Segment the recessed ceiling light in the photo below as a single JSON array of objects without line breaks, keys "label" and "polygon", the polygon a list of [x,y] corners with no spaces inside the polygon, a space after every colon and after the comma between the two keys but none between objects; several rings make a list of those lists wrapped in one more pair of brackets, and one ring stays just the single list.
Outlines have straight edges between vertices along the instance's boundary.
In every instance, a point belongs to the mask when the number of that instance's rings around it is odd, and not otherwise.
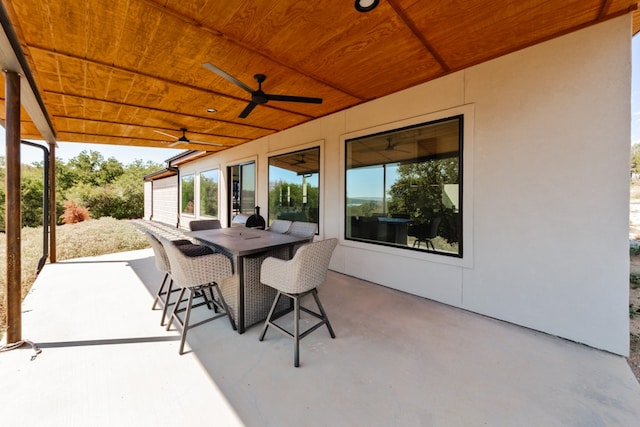
[{"label": "recessed ceiling light", "polygon": [[355,7],[357,11],[362,12],[368,12],[374,9],[378,6],[379,2],[379,0],[356,0],[355,3]]},{"label": "recessed ceiling light", "polygon": [[207,108],[207,110],[205,110],[209,113],[215,113],[218,111],[214,108]]}]

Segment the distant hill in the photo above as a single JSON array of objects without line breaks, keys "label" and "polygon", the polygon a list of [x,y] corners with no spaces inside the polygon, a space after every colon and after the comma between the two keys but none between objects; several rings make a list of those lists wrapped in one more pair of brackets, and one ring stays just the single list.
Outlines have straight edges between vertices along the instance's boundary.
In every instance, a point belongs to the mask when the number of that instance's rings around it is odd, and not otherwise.
[{"label": "distant hill", "polygon": [[355,197],[353,198],[347,198],[347,205],[350,206],[357,206],[368,203],[382,204],[384,198],[380,197]]}]

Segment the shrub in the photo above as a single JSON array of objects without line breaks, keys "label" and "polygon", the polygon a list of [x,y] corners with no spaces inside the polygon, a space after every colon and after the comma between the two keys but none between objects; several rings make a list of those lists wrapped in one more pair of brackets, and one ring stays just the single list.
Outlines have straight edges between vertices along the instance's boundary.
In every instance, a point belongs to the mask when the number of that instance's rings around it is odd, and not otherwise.
[{"label": "shrub", "polygon": [[78,205],[72,201],[68,200],[64,202],[65,210],[61,217],[62,222],[65,224],[71,224],[81,222],[88,220],[91,216],[89,210],[85,207]]}]

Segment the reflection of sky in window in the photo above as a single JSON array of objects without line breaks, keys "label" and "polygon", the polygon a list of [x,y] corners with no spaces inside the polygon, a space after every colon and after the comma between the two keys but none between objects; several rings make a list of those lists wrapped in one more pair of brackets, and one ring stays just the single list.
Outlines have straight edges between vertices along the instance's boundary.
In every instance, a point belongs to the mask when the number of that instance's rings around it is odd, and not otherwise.
[{"label": "reflection of sky in window", "polygon": [[[273,166],[269,166],[269,181],[270,187],[281,181],[289,183],[302,184],[302,175],[299,175],[296,173],[286,169],[280,168]],[[306,182],[313,187],[318,187],[318,176],[320,176],[316,173],[306,177]]]},{"label": "reflection of sky in window", "polygon": [[[382,165],[377,165],[370,167],[365,167],[352,169],[347,171],[347,183],[348,187],[347,192],[348,197],[364,198],[373,197],[379,198],[383,197],[384,173],[384,169]],[[281,181],[291,183],[302,184],[302,176],[286,169],[270,166],[269,169],[269,175],[270,187]],[[386,185],[388,190],[398,178],[398,164],[391,164],[386,167],[387,180]],[[314,187],[318,187],[318,173],[306,178],[306,182]]]},{"label": "reflection of sky in window", "polygon": [[[347,197],[354,198],[383,198],[384,174],[384,168],[381,164],[376,166],[356,168],[347,171]],[[386,166],[386,190],[388,190],[398,178],[398,164],[391,164]]]},{"label": "reflection of sky in window", "polygon": [[218,169],[212,169],[214,170],[210,170],[202,172],[201,173],[201,177],[205,178],[212,181],[212,182],[217,183],[218,181]]}]

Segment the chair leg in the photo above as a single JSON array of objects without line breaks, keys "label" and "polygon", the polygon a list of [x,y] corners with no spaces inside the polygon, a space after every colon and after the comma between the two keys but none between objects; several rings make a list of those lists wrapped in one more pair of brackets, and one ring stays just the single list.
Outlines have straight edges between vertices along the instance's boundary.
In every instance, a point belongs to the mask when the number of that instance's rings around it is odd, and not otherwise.
[{"label": "chair leg", "polygon": [[166,320],[168,307],[170,304],[171,293],[173,292],[172,285],[173,287],[173,282],[172,278],[170,278],[168,288],[166,294],[166,299],[164,302],[161,321],[161,326],[163,326]]},{"label": "chair leg", "polygon": [[182,327],[181,342],[179,352],[181,356],[184,352],[184,346],[188,329],[189,329],[189,321],[192,303],[193,297],[193,290],[188,288],[189,295],[187,303],[185,318]]},{"label": "chair leg", "polygon": [[[210,306],[209,308],[214,310],[214,313],[218,313],[219,308],[218,304],[215,303],[216,299],[214,294],[213,289],[215,287],[215,283],[210,286],[207,287],[209,291],[210,296],[212,303],[212,307]],[[203,292],[204,294],[204,289]]]},{"label": "chair leg", "polygon": [[294,366],[299,368],[299,348],[300,336],[299,331],[300,309],[300,305],[299,296],[293,296],[294,302]]},{"label": "chair leg", "polygon": [[[259,341],[263,341],[269,326],[272,326],[281,332],[294,340],[294,366],[299,368],[300,360],[300,340],[324,324],[327,328],[330,334],[331,338],[335,338],[335,334],[317,293],[317,288],[300,294],[289,294],[278,291],[265,322],[261,333],[259,337]],[[272,322],[275,310],[282,294],[292,299],[294,304],[293,315],[293,333]],[[321,320],[300,334],[300,323],[301,311],[304,311]],[[312,294],[320,313],[317,313],[312,310],[301,306],[300,299],[310,293]]]},{"label": "chair leg", "polygon": [[172,324],[173,320],[177,315],[178,310],[183,297],[184,296],[185,288],[181,288],[177,299],[174,305],[173,311],[169,317],[169,320],[167,324],[166,330],[169,331]]},{"label": "chair leg", "polygon": [[327,327],[332,338],[332,339],[335,338],[335,334],[332,328],[327,315],[320,301],[317,291],[317,289],[313,289],[312,294]]},{"label": "chair leg", "polygon": [[277,305],[281,296],[282,295],[280,291],[278,291],[267,317],[260,336],[259,337],[259,341],[263,341],[264,338],[269,325],[271,321]]},{"label": "chair leg", "polygon": [[169,278],[169,273],[165,273],[162,283],[154,299],[154,301],[152,306],[152,310],[155,310],[157,305],[159,301],[165,293],[163,292],[168,276]]},{"label": "chair leg", "polygon": [[[175,303],[166,329],[169,331],[174,320],[177,322],[176,328],[181,329],[181,335],[179,353],[180,355],[184,354],[184,348],[188,331],[190,329],[223,316],[228,316],[232,327],[235,331],[236,327],[220,289],[216,283],[209,285],[204,285],[192,288],[180,288],[180,292],[178,298]],[[217,308],[216,313],[214,316],[198,322],[190,326],[190,315],[193,308],[207,304]],[[206,296],[207,288],[216,287],[219,295],[219,301],[215,299],[214,291],[209,289],[211,300]],[[206,301],[194,304],[194,298],[204,297]],[[179,316],[184,311],[184,317]],[[189,293],[185,299],[185,292]],[[181,304],[186,303],[186,308]],[[225,310],[221,313],[217,310]]]}]

